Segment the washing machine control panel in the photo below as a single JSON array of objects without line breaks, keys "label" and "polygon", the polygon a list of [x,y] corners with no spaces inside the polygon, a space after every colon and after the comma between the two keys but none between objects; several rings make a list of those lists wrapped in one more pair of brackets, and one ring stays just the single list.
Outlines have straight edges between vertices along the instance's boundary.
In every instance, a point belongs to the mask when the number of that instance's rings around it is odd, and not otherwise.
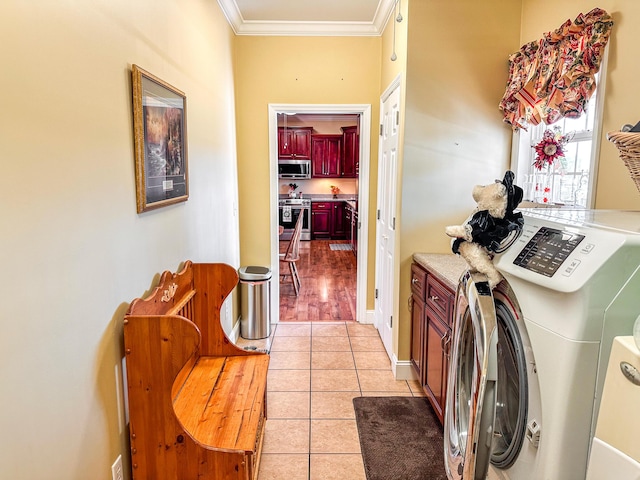
[{"label": "washing machine control panel", "polygon": [[585,286],[604,264],[616,265],[612,269],[629,269],[632,262],[629,257],[615,253],[630,239],[628,235],[612,229],[596,228],[567,221],[554,221],[536,214],[527,212],[524,216],[525,220],[521,236],[505,252],[495,255],[494,264],[505,277],[513,276],[528,282],[561,292],[574,292]]},{"label": "washing machine control panel", "polygon": [[547,227],[541,227],[533,236],[513,261],[514,264],[534,272],[551,278],[575,249],[584,239],[584,235],[569,232]]}]

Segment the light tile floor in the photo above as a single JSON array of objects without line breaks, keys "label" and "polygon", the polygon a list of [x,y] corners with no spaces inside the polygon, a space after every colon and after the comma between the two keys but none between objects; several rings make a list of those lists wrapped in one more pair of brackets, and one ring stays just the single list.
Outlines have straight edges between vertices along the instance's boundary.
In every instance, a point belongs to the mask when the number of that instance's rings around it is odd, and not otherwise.
[{"label": "light tile floor", "polygon": [[376,329],[372,326],[349,322],[334,322],[286,323],[273,324],[271,338],[258,341],[239,340],[239,346],[251,345],[268,350],[271,355],[267,387],[267,420],[258,480],[365,480],[352,398],[360,396],[375,396],[392,395],[423,396],[418,382],[395,380],[391,371],[391,364]]}]

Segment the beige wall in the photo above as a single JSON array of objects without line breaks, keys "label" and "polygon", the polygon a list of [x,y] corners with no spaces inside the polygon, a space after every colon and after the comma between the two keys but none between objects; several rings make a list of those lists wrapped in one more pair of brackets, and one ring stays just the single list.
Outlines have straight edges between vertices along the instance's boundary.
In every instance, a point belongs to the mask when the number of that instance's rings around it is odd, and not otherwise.
[{"label": "beige wall", "polygon": [[410,295],[410,266],[414,252],[450,253],[450,242],[444,231],[445,225],[463,222],[474,207],[470,189],[477,183],[489,183],[503,175],[509,161],[511,134],[509,127],[503,124],[498,107],[506,80],[508,55],[519,47],[520,2],[511,0],[493,0],[489,9],[485,3],[472,0],[433,0],[428,2],[408,0],[408,34],[404,142],[402,169],[400,232],[400,247],[398,359],[409,359],[410,335],[410,316],[406,301]]},{"label": "beige wall", "polygon": [[640,39],[640,3],[636,0],[602,0],[597,2],[581,0],[523,0],[523,15],[521,36],[520,40],[521,44],[541,37],[543,33],[555,29],[568,19],[574,19],[581,12],[586,13],[596,7],[602,8],[612,15],[615,22],[609,44],[609,55],[607,72],[600,154],[595,203],[597,209],[640,209],[640,195],[618,155],[616,147],[605,139],[607,132],[618,131],[625,123],[636,124],[640,119],[638,80],[640,76],[640,62],[638,62],[638,43]]},{"label": "beige wall", "polygon": [[[377,169],[377,119],[379,114],[380,74],[380,37],[261,37],[239,36],[236,40],[236,111],[237,119],[241,246],[241,264],[269,265],[271,247],[270,228],[268,104],[371,104],[372,127],[371,132],[371,172]],[[375,209],[375,183],[371,183],[371,201]],[[371,282],[366,291],[372,292]]]},{"label": "beige wall", "polygon": [[[122,358],[122,318],[129,301],[150,289],[160,271],[177,268],[182,260],[238,262],[238,225],[233,213],[237,195],[236,183],[231,31],[216,2],[205,0],[93,0],[37,1],[7,0],[0,5],[2,114],[1,119],[3,186],[0,192],[3,232],[0,238],[1,291],[4,301],[0,318],[0,380],[2,384],[0,423],[3,439],[0,451],[0,478],[15,480],[58,479],[111,479],[111,464],[121,452],[128,465],[128,433],[119,415],[116,385]],[[131,102],[130,67],[133,62],[187,93],[190,198],[186,203],[136,215]]]}]

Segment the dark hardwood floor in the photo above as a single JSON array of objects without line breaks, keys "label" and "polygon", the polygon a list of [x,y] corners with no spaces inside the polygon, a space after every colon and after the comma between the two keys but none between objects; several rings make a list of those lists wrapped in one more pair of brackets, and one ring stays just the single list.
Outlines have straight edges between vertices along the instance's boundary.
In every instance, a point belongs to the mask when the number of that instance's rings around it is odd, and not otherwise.
[{"label": "dark hardwood floor", "polygon": [[[351,250],[330,250],[330,244],[349,244],[345,241],[333,240],[314,240],[300,242],[300,259],[297,263],[300,279],[302,284],[299,296],[295,295],[293,286],[289,278],[280,283],[280,321],[347,321],[356,319],[356,258]],[[280,242],[280,249],[281,253],[286,248],[287,242]]]}]

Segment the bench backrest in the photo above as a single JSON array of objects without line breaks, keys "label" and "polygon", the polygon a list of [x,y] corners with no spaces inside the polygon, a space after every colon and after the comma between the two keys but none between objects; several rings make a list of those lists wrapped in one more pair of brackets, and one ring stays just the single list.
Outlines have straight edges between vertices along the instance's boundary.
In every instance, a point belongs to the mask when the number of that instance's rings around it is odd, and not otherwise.
[{"label": "bench backrest", "polygon": [[225,300],[238,283],[238,275],[234,267],[221,263],[193,263],[187,260],[182,269],[175,273],[166,271],[161,275],[159,283],[148,296],[134,300],[131,304],[125,317],[166,315],[183,317],[194,323],[201,335],[199,354],[207,356],[245,355],[251,353],[237,347],[228,338],[220,322],[220,311]]}]

